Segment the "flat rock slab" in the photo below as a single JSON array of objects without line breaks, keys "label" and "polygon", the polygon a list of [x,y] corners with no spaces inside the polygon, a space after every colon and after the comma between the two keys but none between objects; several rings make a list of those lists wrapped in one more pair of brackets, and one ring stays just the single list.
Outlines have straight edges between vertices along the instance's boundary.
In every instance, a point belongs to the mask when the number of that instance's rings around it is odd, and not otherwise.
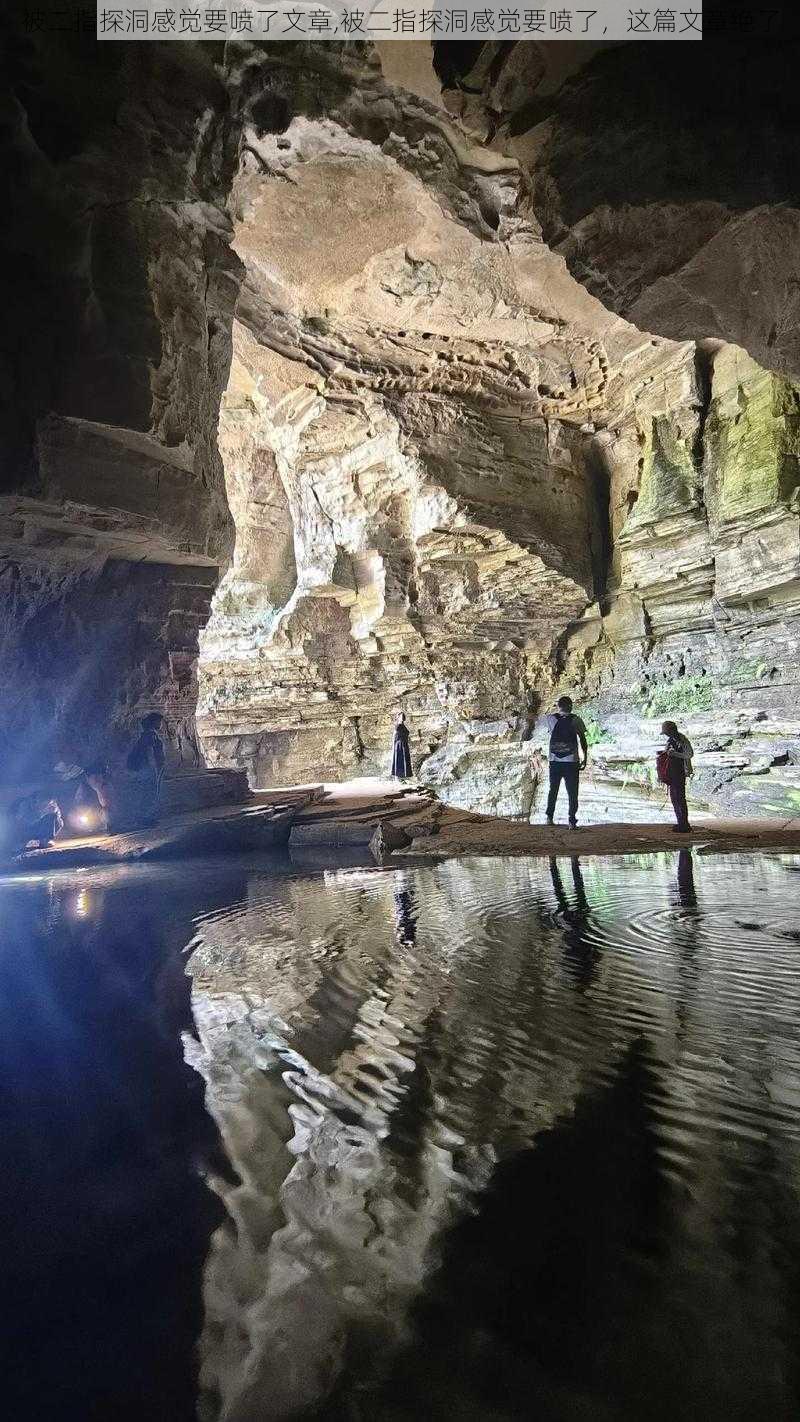
[{"label": "flat rock slab", "polygon": [[445,809],[427,793],[410,787],[352,794],[343,789],[337,794],[337,787],[326,787],[323,793],[299,809],[290,834],[291,847],[320,846],[341,846],[350,848],[371,846],[379,831],[383,842],[382,856],[392,848],[410,845],[413,836],[432,834]]},{"label": "flat rock slab", "polygon": [[243,806],[225,807],[167,818],[151,828],[117,835],[99,835],[82,839],[62,839],[46,849],[28,851],[2,867],[1,873],[15,872],[23,865],[43,869],[59,869],[125,862],[142,862],[189,857],[200,854],[235,854],[284,848],[287,844],[292,823],[296,812],[294,806],[276,805],[265,806],[248,804]]},{"label": "flat rock slab", "polygon": [[703,817],[688,835],[675,833],[670,822],[611,822],[582,826],[573,832],[565,825],[550,826],[489,816],[445,806],[423,789],[412,786],[398,788],[378,783],[373,787],[319,786],[314,799],[298,809],[289,844],[298,847],[354,848],[374,844],[373,854],[380,862],[478,855],[530,855],[541,857],[572,855],[605,856],[671,851],[690,845],[702,853],[729,852],[757,852],[764,849],[800,852],[800,817],[716,820]]},{"label": "flat rock slab", "polygon": [[365,846],[369,844],[375,832],[376,826],[375,821],[352,821],[330,817],[325,821],[295,823],[290,830],[290,842],[292,846],[307,846],[328,845],[334,847],[340,845],[351,847]]},{"label": "flat rock slab", "polygon": [[224,805],[241,806],[251,799],[246,773],[237,770],[197,768],[173,772],[166,776],[161,789],[161,813],[166,818],[201,810],[217,808]]}]

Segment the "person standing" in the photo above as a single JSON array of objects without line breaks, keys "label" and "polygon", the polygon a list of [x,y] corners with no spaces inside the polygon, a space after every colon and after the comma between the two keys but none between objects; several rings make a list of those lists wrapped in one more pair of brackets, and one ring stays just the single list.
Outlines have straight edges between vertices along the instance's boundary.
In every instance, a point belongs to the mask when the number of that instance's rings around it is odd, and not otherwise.
[{"label": "person standing", "polygon": [[405,713],[400,713],[397,719],[393,742],[391,774],[393,778],[406,779],[412,777],[412,769],[409,732],[405,722]]},{"label": "person standing", "polygon": [[584,721],[574,713],[572,699],[563,695],[556,703],[556,711],[547,717],[546,725],[549,732],[549,789],[546,811],[546,822],[552,826],[560,786],[563,781],[567,791],[569,826],[573,829],[577,827],[577,817],[580,771],[586,767],[588,756],[588,746]]},{"label": "person standing", "polygon": [[141,732],[127,758],[127,767],[130,778],[130,788],[134,790],[134,801],[133,814],[143,828],[156,823],[162,782],[166,761],[164,745],[161,735],[164,720],[160,713],[150,713],[141,721]]},{"label": "person standing", "polygon": [[[662,735],[666,737],[666,744],[659,757],[665,758],[665,764],[662,763],[672,805],[676,818],[675,832],[682,833],[690,832],[686,791],[686,780],[692,772],[693,747],[687,738],[673,721],[665,721],[662,725]],[[658,773],[661,779],[661,766]]]}]

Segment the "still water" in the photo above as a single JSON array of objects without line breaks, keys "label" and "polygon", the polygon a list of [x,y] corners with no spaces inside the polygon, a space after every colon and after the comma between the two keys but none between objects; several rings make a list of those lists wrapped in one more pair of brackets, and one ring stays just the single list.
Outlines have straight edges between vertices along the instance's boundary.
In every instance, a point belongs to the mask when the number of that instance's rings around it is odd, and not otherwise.
[{"label": "still water", "polygon": [[795,1419],[800,1417],[800,927],[796,911],[800,859],[696,856],[685,851],[636,859],[472,860],[403,870],[251,859],[18,878],[1,884],[0,1061],[2,1145],[3,1391],[12,1418],[85,1422],[260,1422],[275,1418],[410,1420],[540,1418],[548,1422],[640,1422],[644,1419]]}]

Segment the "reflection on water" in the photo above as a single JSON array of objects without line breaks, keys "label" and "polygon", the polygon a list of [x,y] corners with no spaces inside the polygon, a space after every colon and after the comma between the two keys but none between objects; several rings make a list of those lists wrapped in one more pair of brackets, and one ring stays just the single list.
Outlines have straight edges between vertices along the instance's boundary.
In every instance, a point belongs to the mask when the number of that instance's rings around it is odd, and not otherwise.
[{"label": "reflection on water", "polygon": [[236,863],[65,876],[0,888],[6,931],[1,987],[6,1242],[12,1284],[17,1415],[252,1422],[279,1417],[621,1419],[793,1419],[800,1415],[797,1333],[800,1293],[798,1019],[800,971],[794,859],[698,858],[686,851],[637,859],[475,860],[401,869]]},{"label": "reflection on water", "polygon": [[8,1416],[18,1419],[187,1419],[195,1416],[194,1340],[202,1324],[201,1279],[208,1238],[222,1211],[198,1174],[201,1162],[220,1152],[196,1077],[184,1062],[180,1032],[192,1026],[190,994],[179,950],[191,931],[191,914],[173,890],[168,913],[152,879],[96,875],[4,883],[0,889],[2,944],[0,951],[0,1135],[1,1144],[0,1249],[3,1265],[3,1392]]}]

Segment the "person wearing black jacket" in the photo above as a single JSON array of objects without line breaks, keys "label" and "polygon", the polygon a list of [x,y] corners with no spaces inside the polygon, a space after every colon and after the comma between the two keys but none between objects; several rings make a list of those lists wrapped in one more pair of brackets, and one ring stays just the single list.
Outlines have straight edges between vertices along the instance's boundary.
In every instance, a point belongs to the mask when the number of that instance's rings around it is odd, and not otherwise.
[{"label": "person wearing black jacket", "polygon": [[158,816],[159,801],[166,760],[164,744],[161,734],[164,723],[161,713],[150,713],[141,721],[141,732],[127,758],[128,782],[126,797],[128,803],[124,819],[133,819],[128,827],[147,827],[156,823]]},{"label": "person wearing black jacket", "polygon": [[409,731],[405,723],[405,713],[399,713],[393,739],[391,776],[395,778],[406,779],[412,777],[412,768]]},{"label": "person wearing black jacket", "polygon": [[691,774],[693,749],[687,737],[680,732],[675,722],[666,720],[662,725],[662,733],[666,738],[665,749],[668,757],[667,772],[667,780],[670,798],[676,818],[675,832],[686,833],[692,831],[689,823],[686,790],[687,777]]},{"label": "person wearing black jacket", "polygon": [[577,817],[580,771],[586,767],[588,755],[588,747],[585,724],[579,716],[573,713],[573,702],[568,696],[561,696],[556,703],[556,712],[548,716],[546,724],[550,733],[548,754],[549,762],[549,790],[546,812],[546,822],[552,826],[560,785],[564,783],[567,791],[569,824],[572,829],[577,828]]}]

